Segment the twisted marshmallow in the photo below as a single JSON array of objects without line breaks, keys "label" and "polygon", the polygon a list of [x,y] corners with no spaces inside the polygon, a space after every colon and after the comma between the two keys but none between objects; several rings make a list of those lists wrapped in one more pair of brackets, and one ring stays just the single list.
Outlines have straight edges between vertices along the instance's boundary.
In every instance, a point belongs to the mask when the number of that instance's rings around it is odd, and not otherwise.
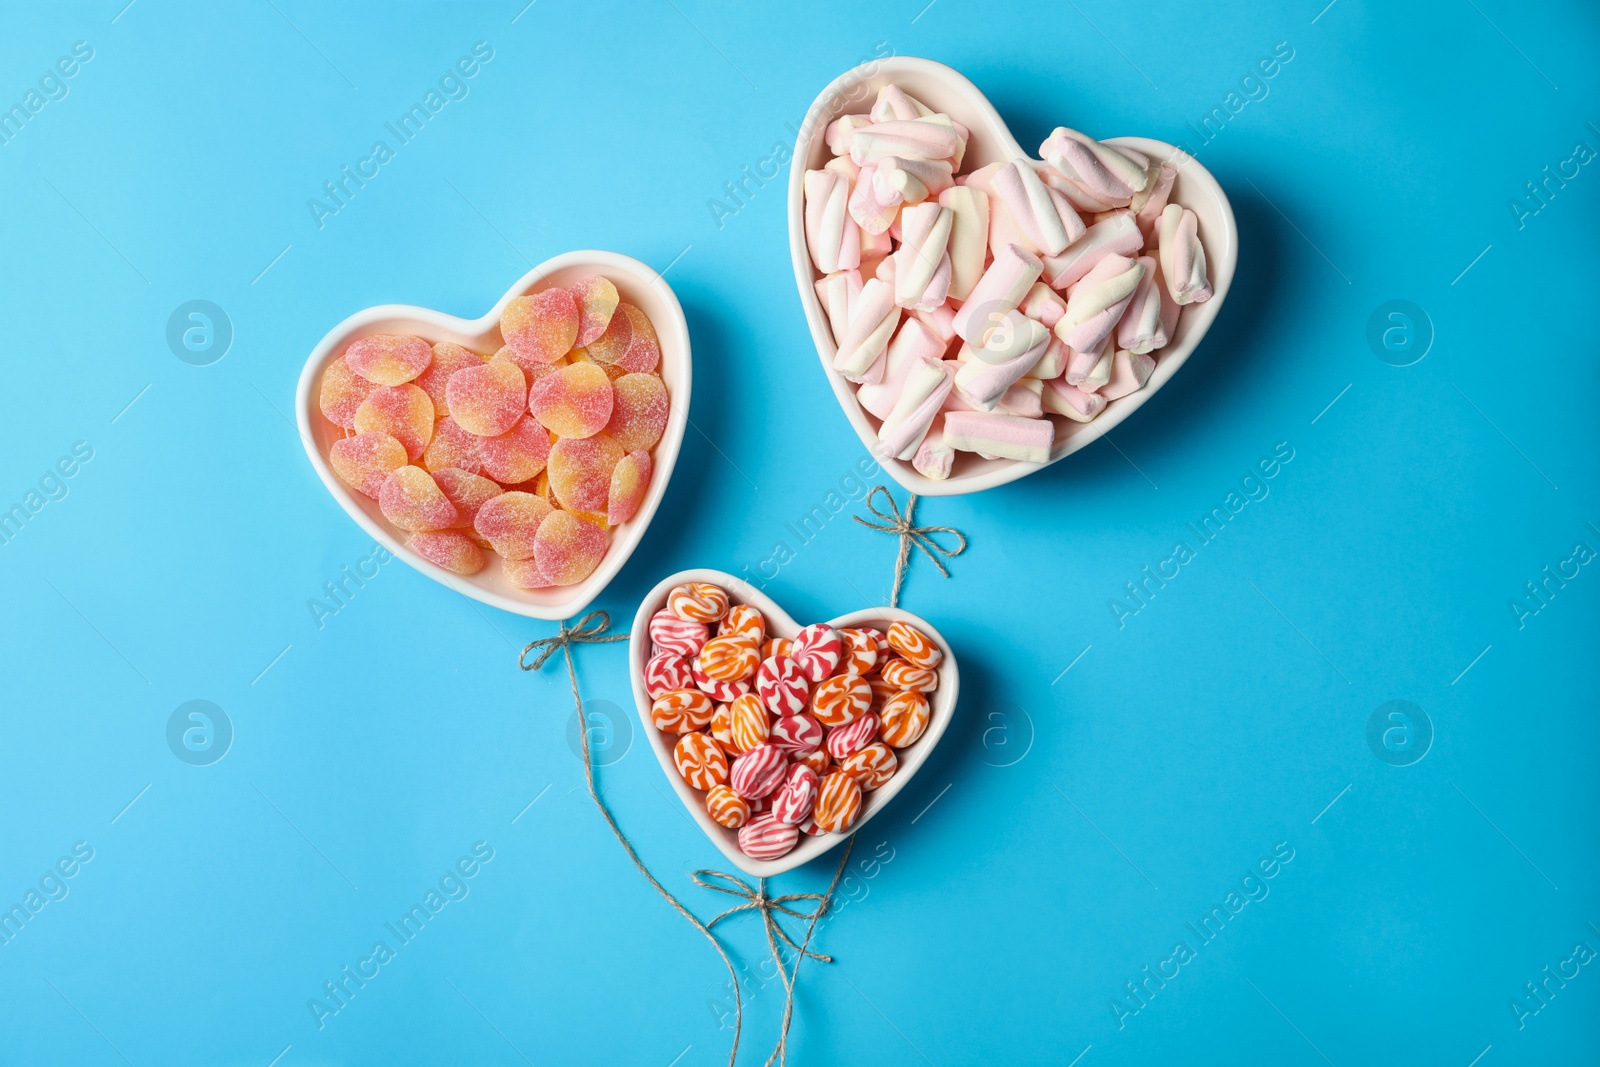
[{"label": "twisted marshmallow", "polygon": [[1017,308],[1043,270],[1042,260],[1026,249],[1013,244],[1001,250],[977,283],[966,301],[955,315],[954,324],[956,334],[969,343],[982,343],[983,336],[1002,315]]},{"label": "twisted marshmallow", "polygon": [[896,332],[886,351],[883,378],[879,383],[861,386],[856,393],[857,400],[865,410],[881,420],[888,418],[903,391],[905,380],[911,369],[924,360],[940,358],[946,345],[917,318],[909,318]]},{"label": "twisted marshmallow", "polygon": [[1066,127],[1057,127],[1041,146],[1039,154],[1051,167],[1094,197],[1124,205],[1148,184],[1149,159],[1134,150],[1106,145]]},{"label": "twisted marshmallow", "polygon": [[934,160],[889,156],[877,162],[873,177],[875,197],[881,202],[888,202],[896,196],[904,203],[915,204],[937,195],[953,185],[952,166],[948,160],[940,159]]},{"label": "twisted marshmallow", "polygon": [[1145,269],[1139,262],[1115,254],[1106,256],[1070,290],[1067,310],[1054,328],[1056,335],[1071,348],[1081,352],[1098,348],[1115,327],[1132,296]]},{"label": "twisted marshmallow", "polygon": [[837,171],[825,170],[806,170],[803,179],[805,201],[804,220],[807,245],[816,269],[824,275],[857,268],[860,264],[860,232],[847,210],[850,191],[848,180]]},{"label": "twisted marshmallow", "polygon": [[955,388],[967,402],[984,411],[991,411],[1010,387],[1026,375],[1044,354],[1051,337],[1050,330],[1012,309],[988,335],[983,345],[969,348],[972,357],[965,360],[955,374]]},{"label": "twisted marshmallow", "polygon": [[1062,380],[1057,379],[1046,382],[1042,400],[1044,410],[1061,415],[1078,422],[1089,422],[1105,408],[1107,400],[1104,396],[1083,390]]},{"label": "twisted marshmallow", "polygon": [[933,202],[905,207],[901,213],[901,245],[895,252],[896,303],[905,308],[930,311],[944,304],[948,292],[952,267],[947,249],[952,230],[953,212]]},{"label": "twisted marshmallow", "polygon": [[1065,197],[1045,184],[1027,160],[1013,160],[996,171],[990,180],[992,188],[1034,250],[1046,256],[1058,255],[1085,232],[1084,224]]},{"label": "twisted marshmallow", "polygon": [[1205,253],[1197,235],[1198,220],[1193,211],[1176,204],[1168,204],[1159,218],[1159,253],[1162,272],[1173,300],[1179,305],[1204,302],[1212,297],[1212,289],[1208,280]]},{"label": "twisted marshmallow", "polygon": [[863,283],[860,270],[850,270],[828,275],[815,281],[814,286],[819,301],[828,319],[836,347],[842,338],[849,316],[850,307],[861,291]]},{"label": "twisted marshmallow", "polygon": [[1142,389],[1148,381],[1157,362],[1153,356],[1119,350],[1114,354],[1109,382],[1099,390],[1099,395],[1108,401],[1115,400]]},{"label": "twisted marshmallow", "polygon": [[964,186],[953,186],[939,193],[938,203],[953,212],[952,227],[948,250],[952,268],[948,297],[957,300],[965,300],[983,273],[989,226],[989,197],[979,190]]},{"label": "twisted marshmallow", "polygon": [[1142,354],[1164,346],[1169,340],[1163,320],[1162,287],[1155,260],[1147,256],[1142,256],[1137,260],[1146,270],[1119,322],[1115,335],[1115,347]]},{"label": "twisted marshmallow", "polygon": [[1060,254],[1047,257],[1044,262],[1044,280],[1052,288],[1064,290],[1082,278],[1107,254],[1134,256],[1144,247],[1144,239],[1134,218],[1129,212],[1122,211],[1091,225]]},{"label": "twisted marshmallow", "polygon": [[894,302],[893,260],[885,260],[891,278],[875,277],[866,281],[850,308],[849,318],[833,364],[834,368],[849,379],[859,381],[866,377],[884,354],[889,340],[899,320],[900,310]]},{"label": "twisted marshmallow", "polygon": [[952,385],[952,378],[943,361],[936,359],[925,359],[914,365],[907,375],[902,392],[894,408],[879,430],[879,454],[906,460],[911,459],[929,430]]}]

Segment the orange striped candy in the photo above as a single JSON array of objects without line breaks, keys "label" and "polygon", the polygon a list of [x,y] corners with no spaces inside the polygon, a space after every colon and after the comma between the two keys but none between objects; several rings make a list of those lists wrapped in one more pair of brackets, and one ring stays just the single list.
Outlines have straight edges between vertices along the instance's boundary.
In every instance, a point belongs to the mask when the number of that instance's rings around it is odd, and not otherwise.
[{"label": "orange striped candy", "polygon": [[882,741],[892,748],[904,748],[915,742],[924,733],[930,718],[929,702],[921,692],[905,691],[896,693],[883,703],[880,713],[880,732]]},{"label": "orange striped candy", "polygon": [[658,698],[652,703],[651,714],[652,724],[660,731],[682,734],[708,726],[715,710],[709,696],[697,690],[683,689],[669,692]]},{"label": "orange striped candy", "polygon": [[881,709],[890,697],[901,691],[883,680],[880,676],[874,676],[867,679],[871,693],[872,705],[874,709]]},{"label": "orange striped candy", "polygon": [[831,757],[825,748],[819,748],[799,758],[794,762],[807,766],[820,777],[826,774],[832,766]]},{"label": "orange striped candy", "polygon": [[715,705],[714,711],[709,726],[710,735],[723,746],[725,751],[729,750],[732,744],[731,719],[730,705],[726,703],[720,703]]},{"label": "orange striped candy", "polygon": [[724,784],[728,781],[729,766],[725,755],[715,740],[705,733],[692,732],[682,735],[674,749],[674,762],[680,774],[691,787],[702,790],[708,790],[714,786]]},{"label": "orange striped candy", "polygon": [[876,642],[871,634],[863,630],[846,628],[837,631],[844,645],[844,654],[840,663],[840,669],[845,673],[862,676],[868,675],[878,663],[878,651]]},{"label": "orange striped candy", "polygon": [[719,628],[719,635],[736,635],[741,634],[751,637],[758,645],[764,640],[765,634],[764,620],[759,610],[750,605],[740,604],[731,606],[721,622]]},{"label": "orange striped candy", "polygon": [[791,641],[779,638],[771,638],[764,642],[762,648],[762,656],[763,660],[779,656],[792,657],[793,646]]},{"label": "orange striped candy", "polygon": [[894,658],[884,665],[881,673],[884,681],[899,690],[908,690],[926,693],[934,691],[937,687],[938,679],[936,671],[930,668],[918,667],[904,659]]},{"label": "orange striped candy", "polygon": [[863,790],[872,790],[882,787],[892,778],[898,768],[898,761],[893,752],[884,743],[876,742],[863,748],[840,761],[839,770],[854,779]]},{"label": "orange striped candy", "polygon": [[867,682],[858,676],[842,674],[826,678],[812,691],[811,710],[814,717],[825,726],[831,727],[842,726],[859,718],[869,710],[871,702],[871,690]]},{"label": "orange striped candy", "polygon": [[929,668],[936,667],[944,656],[939,647],[928,637],[907,623],[896,621],[890,625],[886,635],[888,644],[907,661],[916,667]]},{"label": "orange striped candy", "polygon": [[725,784],[712,785],[706,796],[706,808],[708,813],[715,822],[730,829],[737,829],[749,819],[751,813],[749,803]]},{"label": "orange striped candy", "polygon": [[689,583],[675,587],[669,592],[666,605],[668,611],[679,619],[699,623],[712,623],[722,618],[730,608],[728,594],[719,587],[708,583]]},{"label": "orange striped candy", "polygon": [[862,805],[862,793],[859,784],[850,775],[836,770],[822,778],[815,803],[814,817],[817,828],[829,833],[842,833],[852,825],[859,815]]},{"label": "orange striped candy", "polygon": [[753,694],[744,694],[728,705],[730,722],[731,750],[735,755],[742,755],[768,740],[770,729],[770,717],[759,697]]},{"label": "orange striped candy", "polygon": [[733,682],[748,678],[755,673],[760,661],[756,643],[741,635],[730,635],[712,638],[701,649],[696,661],[699,668],[712,681]]}]

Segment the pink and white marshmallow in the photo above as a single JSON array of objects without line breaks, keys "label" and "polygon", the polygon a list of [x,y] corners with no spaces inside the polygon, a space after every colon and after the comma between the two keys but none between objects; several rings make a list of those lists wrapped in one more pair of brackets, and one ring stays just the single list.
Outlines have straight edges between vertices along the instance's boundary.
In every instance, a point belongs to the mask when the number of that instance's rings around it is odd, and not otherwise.
[{"label": "pink and white marshmallow", "polygon": [[[851,380],[862,381],[882,358],[900,317],[900,308],[894,303],[894,285],[892,277],[887,281],[879,276],[866,281],[850,310],[850,315],[833,364],[835,369]],[[892,265],[892,260],[885,260],[886,264]]]},{"label": "pink and white marshmallow", "polygon": [[1120,211],[1088,227],[1062,254],[1045,257],[1043,278],[1051,288],[1064,290],[1078,281],[1107,255],[1136,256],[1144,246],[1145,240],[1134,218],[1129,212]]},{"label": "pink and white marshmallow", "polygon": [[1118,324],[1115,334],[1115,347],[1144,354],[1169,343],[1163,320],[1162,288],[1155,259],[1142,255],[1137,261],[1144,267],[1144,273]]},{"label": "pink and white marshmallow", "polygon": [[1054,438],[1054,426],[1046,419],[1032,419],[998,413],[951,411],[944,415],[944,442],[954,449],[976,452],[990,458],[1002,458],[1042,464],[1048,461]]},{"label": "pink and white marshmallow", "polygon": [[1041,145],[1040,156],[1057,172],[1095,197],[1124,206],[1148,184],[1149,159],[1134,150],[1106,145],[1077,131],[1059,126]]},{"label": "pink and white marshmallow", "polygon": [[1145,268],[1137,261],[1113,254],[1105,257],[1069,291],[1067,311],[1055,326],[1055,333],[1068,346],[1080,352],[1095,349],[1110,335],[1132,297]]},{"label": "pink and white marshmallow", "polygon": [[858,297],[863,285],[860,270],[850,270],[831,274],[816,280],[814,286],[818,299],[829,322],[830,330],[836,346],[842,339],[853,301]]},{"label": "pink and white marshmallow", "polygon": [[1147,354],[1131,353],[1125,350],[1118,350],[1113,356],[1109,382],[1099,390],[1099,395],[1109,402],[1131,394],[1143,388],[1151,378],[1156,362],[1155,358]]},{"label": "pink and white marshmallow", "polygon": [[808,247],[817,270],[825,275],[857,268],[860,264],[860,236],[858,227],[848,212],[850,189],[849,181],[835,170],[806,170],[803,179],[805,202],[804,217]]},{"label": "pink and white marshmallow", "polygon": [[903,308],[930,311],[945,304],[951,280],[952,262],[947,250],[952,231],[953,211],[934,202],[906,206],[901,213],[901,244],[894,254],[895,270],[896,303]]},{"label": "pink and white marshmallow", "polygon": [[1046,382],[1042,399],[1045,410],[1061,415],[1078,422],[1089,422],[1105,409],[1107,400],[1104,396],[1083,390],[1062,380],[1058,379]]},{"label": "pink and white marshmallow", "polygon": [[879,450],[881,455],[907,460],[912,458],[929,430],[952,386],[952,375],[942,360],[924,360],[913,366],[906,377],[902,392],[894,408],[879,430]]},{"label": "pink and white marshmallow", "polygon": [[971,357],[961,362],[954,381],[955,387],[966,401],[983,411],[993,410],[1007,390],[1027,374],[1043,354],[1050,341],[1051,332],[1039,323],[1013,309],[987,336],[983,345],[969,348]]},{"label": "pink and white marshmallow", "polygon": [[990,180],[991,188],[1033,249],[1045,256],[1059,255],[1085,232],[1085,226],[1072,206],[1062,194],[1046,186],[1032,165],[1025,160],[1013,160],[996,171]]},{"label": "pink and white marshmallow", "polygon": [[983,191],[965,186],[952,186],[939,193],[938,203],[952,212],[952,224],[948,249],[952,268],[948,297],[954,300],[965,300],[983,274],[988,245],[989,219],[989,198]]},{"label": "pink and white marshmallow", "polygon": [[1014,244],[1006,246],[990,265],[955,316],[954,323],[956,334],[969,343],[982,343],[984,335],[1008,312],[1016,309],[1041,274],[1043,265],[1039,257],[1022,247]]},{"label": "pink and white marshmallow", "polygon": [[1173,300],[1180,305],[1204,302],[1212,296],[1212,289],[1208,279],[1206,257],[1197,233],[1198,220],[1194,212],[1177,204],[1169,203],[1161,214],[1159,225],[1159,253],[1162,272]]},{"label": "pink and white marshmallow", "polygon": [[877,383],[861,386],[857,392],[857,399],[863,408],[881,420],[889,417],[902,392],[906,378],[912,368],[929,359],[940,359],[948,342],[939,339],[919,318],[907,318],[895,334],[887,349],[882,380]]}]

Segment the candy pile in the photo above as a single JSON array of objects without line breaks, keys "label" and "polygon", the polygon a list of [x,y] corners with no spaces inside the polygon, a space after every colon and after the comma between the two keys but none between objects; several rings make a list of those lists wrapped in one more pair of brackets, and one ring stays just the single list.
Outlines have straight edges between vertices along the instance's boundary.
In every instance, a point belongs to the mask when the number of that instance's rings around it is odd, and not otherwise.
[{"label": "candy pile", "polygon": [[691,583],[675,587],[648,625],[653,650],[644,672],[654,727],[677,736],[673,761],[687,785],[702,792],[707,813],[719,824],[737,832],[739,849],[756,860],[777,859],[795,847],[801,833],[816,835],[847,832],[861,813],[864,793],[884,786],[899,768],[895,751],[915,743],[928,727],[942,652],[926,635],[898,620],[886,630],[807,625],[791,640],[769,637],[760,610],[745,604],[731,604],[727,593],[715,584]]},{"label": "candy pile", "polygon": [[805,236],[817,277],[815,287],[838,349],[832,366],[857,385],[860,406],[879,421],[879,452],[908,461],[926,478],[948,478],[957,451],[1042,464],[1050,458],[1058,427],[1050,416],[1088,423],[1112,401],[1145,387],[1159,351],[1173,337],[1181,306],[1210,299],[1211,292],[1195,212],[1169,200],[1177,169],[1128,148],[1105,145],[1069,128],[1057,128],[1041,146],[1042,169],[1023,157],[961,172],[969,130],[889,84],[880,91],[869,114],[845,114],[826,127],[825,141],[835,158],[803,175]]},{"label": "candy pile", "polygon": [[608,549],[608,529],[633,517],[651,484],[653,449],[665,430],[671,404],[658,368],[661,347],[646,314],[624,301],[610,279],[592,275],[567,288],[551,288],[510,300],[500,318],[503,346],[490,358],[456,344],[406,335],[373,335],[354,340],[323,372],[319,403],[324,416],[347,433],[330,448],[329,463],[345,482],[376,501],[387,520],[411,534],[409,544],[422,558],[459,575],[477,574],[487,565],[484,548],[500,554],[508,581],[524,590],[576,584],[592,573]]}]

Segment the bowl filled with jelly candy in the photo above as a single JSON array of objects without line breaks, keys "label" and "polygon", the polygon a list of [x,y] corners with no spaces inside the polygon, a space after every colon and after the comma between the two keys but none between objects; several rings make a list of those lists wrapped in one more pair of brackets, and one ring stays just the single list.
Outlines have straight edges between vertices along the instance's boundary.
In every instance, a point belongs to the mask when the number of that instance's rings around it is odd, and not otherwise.
[{"label": "bowl filled with jelly candy", "polygon": [[646,735],[678,797],[715,845],[745,872],[762,878],[798,867],[839,844],[884,808],[924,764],[951,721],[960,685],[955,657],[939,632],[911,612],[885,607],[855,611],[826,622],[802,626],[762,593],[720,570],[683,571],[660,582],[643,601],[635,617],[630,638],[630,677]]},{"label": "bowl filled with jelly candy", "polygon": [[918,495],[955,495],[1015,481],[1086,446],[1119,424],[1169,380],[1206,334],[1229,290],[1237,261],[1237,226],[1226,195],[1207,169],[1172,144],[1137,136],[1098,140],[1068,127],[1056,127],[1033,154],[1025,151],[978,88],[952,68],[924,59],[891,56],[845,73],[816,98],[801,128],[788,187],[791,255],[803,306],[824,371],[851,425],[893,478]]},{"label": "bowl filled with jelly candy", "polygon": [[691,357],[686,321],[674,293],[657,272],[636,260],[609,252],[581,251],[555,257],[520,279],[483,318],[466,320],[424,308],[390,305],[363,310],[335,327],[311,353],[298,383],[297,412],[302,440],[313,466],[337,502],[380,543],[425,574],[485,603],[534,618],[563,619],[576,614],[601,591],[633,552],[661,501],[681,445],[690,397]]}]

